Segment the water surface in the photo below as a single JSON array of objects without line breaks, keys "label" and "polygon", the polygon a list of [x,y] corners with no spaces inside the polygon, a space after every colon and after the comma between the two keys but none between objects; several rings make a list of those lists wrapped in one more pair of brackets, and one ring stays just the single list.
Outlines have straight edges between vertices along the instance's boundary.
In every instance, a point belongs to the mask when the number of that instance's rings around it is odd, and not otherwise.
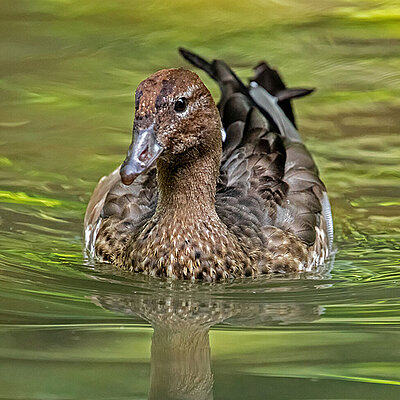
[{"label": "water surface", "polygon": [[[396,1],[250,1],[156,2],[55,0],[19,1],[3,0],[0,5],[0,166],[0,399],[13,399],[299,399],[396,399],[400,397],[400,166],[400,10]],[[279,68],[289,85],[318,87],[316,94],[295,104],[301,134],[315,157],[330,196],[334,213],[336,256],[330,273],[272,279],[244,280],[215,285],[169,282],[119,272],[107,265],[87,265],[82,254],[82,222],[86,204],[99,177],[113,170],[123,159],[128,146],[133,116],[133,93],[137,83],[158,69],[186,65],[175,50],[183,45],[207,56],[226,59],[244,80],[252,74],[251,67],[263,58]],[[218,96],[217,86],[201,73],[213,93]]]}]

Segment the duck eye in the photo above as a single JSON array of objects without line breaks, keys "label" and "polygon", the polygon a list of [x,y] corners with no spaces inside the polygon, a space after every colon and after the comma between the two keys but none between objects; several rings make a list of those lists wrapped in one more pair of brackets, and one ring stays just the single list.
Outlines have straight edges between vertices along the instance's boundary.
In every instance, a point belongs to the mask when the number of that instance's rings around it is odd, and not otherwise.
[{"label": "duck eye", "polygon": [[186,98],[182,97],[175,102],[174,109],[177,112],[182,112],[186,110],[187,106],[187,102]]}]

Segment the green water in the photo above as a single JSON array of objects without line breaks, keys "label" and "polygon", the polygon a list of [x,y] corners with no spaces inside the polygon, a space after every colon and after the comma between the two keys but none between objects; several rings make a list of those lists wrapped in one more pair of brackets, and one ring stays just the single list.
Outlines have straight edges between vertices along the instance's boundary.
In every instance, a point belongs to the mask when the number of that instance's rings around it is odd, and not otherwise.
[{"label": "green water", "polygon": [[[397,1],[298,0],[278,1],[201,1],[153,2],[74,0],[1,1],[0,6],[0,179],[0,399],[400,399],[400,8]],[[278,67],[290,85],[318,87],[316,94],[297,103],[299,130],[317,161],[332,202],[337,253],[330,274],[238,281],[214,286],[163,281],[121,273],[106,265],[87,265],[82,254],[82,221],[86,205],[98,178],[114,169],[123,159],[130,141],[134,89],[140,81],[158,69],[185,65],[175,50],[183,45],[208,57],[220,57],[229,62],[243,79],[251,75],[251,66],[264,58]],[[201,73],[216,97],[218,87]]]}]

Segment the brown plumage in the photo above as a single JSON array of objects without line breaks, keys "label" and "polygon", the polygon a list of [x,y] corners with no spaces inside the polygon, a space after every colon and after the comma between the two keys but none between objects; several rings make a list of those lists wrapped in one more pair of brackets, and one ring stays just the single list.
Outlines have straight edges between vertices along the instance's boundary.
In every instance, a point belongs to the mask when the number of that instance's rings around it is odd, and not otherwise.
[{"label": "brown plumage", "polygon": [[183,279],[214,280],[271,273],[309,271],[317,268],[328,258],[333,236],[332,218],[326,190],[318,175],[317,167],[304,145],[294,125],[294,117],[290,99],[307,94],[311,90],[286,88],[277,72],[262,62],[256,69],[256,76],[247,88],[222,61],[209,62],[181,48],[181,54],[193,64],[203,69],[220,84],[222,96],[217,108],[210,93],[196,74],[184,69],[160,70],[145,80],[137,87],[135,103],[134,137],[123,165],[107,177],[101,179],[92,196],[85,215],[86,248],[90,254],[125,269],[157,276],[167,276]]}]

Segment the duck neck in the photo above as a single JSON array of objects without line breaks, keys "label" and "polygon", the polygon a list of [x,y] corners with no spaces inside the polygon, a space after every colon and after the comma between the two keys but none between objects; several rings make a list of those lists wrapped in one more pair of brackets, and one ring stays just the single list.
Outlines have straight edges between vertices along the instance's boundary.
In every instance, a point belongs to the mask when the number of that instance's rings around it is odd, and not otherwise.
[{"label": "duck neck", "polygon": [[187,153],[183,159],[169,160],[161,159],[157,161],[157,173],[159,196],[156,213],[159,217],[168,215],[176,218],[180,215],[185,216],[189,216],[190,218],[211,216],[216,217],[215,204],[216,184],[219,173],[220,157],[220,153],[214,152],[200,152],[197,148]]}]

